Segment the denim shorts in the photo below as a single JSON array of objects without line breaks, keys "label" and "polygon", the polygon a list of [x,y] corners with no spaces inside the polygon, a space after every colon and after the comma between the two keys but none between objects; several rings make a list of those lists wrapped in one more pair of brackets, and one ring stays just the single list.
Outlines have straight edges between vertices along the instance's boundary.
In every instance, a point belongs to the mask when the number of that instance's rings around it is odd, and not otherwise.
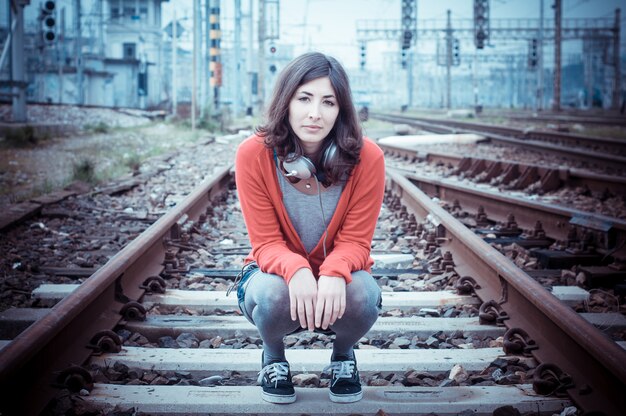
[{"label": "denim shorts", "polygon": [[236,287],[237,291],[238,305],[240,310],[245,317],[252,323],[251,317],[250,317],[245,308],[245,291],[250,281],[250,278],[255,274],[260,271],[260,269],[257,263],[253,261],[245,265],[242,269],[241,273],[241,277],[238,282]]}]

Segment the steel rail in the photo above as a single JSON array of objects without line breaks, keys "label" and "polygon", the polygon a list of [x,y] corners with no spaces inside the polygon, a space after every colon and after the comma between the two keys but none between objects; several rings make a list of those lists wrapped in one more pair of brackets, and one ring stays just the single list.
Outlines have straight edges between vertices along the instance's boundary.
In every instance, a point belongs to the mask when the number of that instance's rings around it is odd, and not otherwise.
[{"label": "steel rail", "polygon": [[381,116],[386,116],[396,118],[407,122],[415,120],[420,122],[438,124],[449,127],[479,131],[486,131],[525,140],[540,140],[553,142],[565,142],[569,145],[573,145],[594,148],[599,148],[604,147],[610,149],[616,149],[622,152],[626,151],[626,141],[612,138],[596,137],[586,136],[575,134],[542,130],[520,129],[506,126],[436,118],[418,117],[372,113],[369,114],[374,117]]},{"label": "steel rail", "polygon": [[[551,114],[544,114],[536,116],[532,115],[514,114],[505,114],[505,118],[520,120],[547,122],[573,123],[584,124],[590,124],[611,125],[626,126],[626,118],[617,116],[587,116],[569,115],[565,114],[561,115]],[[498,117],[497,113],[491,116]]]},{"label": "steel rail", "polygon": [[141,287],[146,278],[159,274],[163,269],[163,261],[167,248],[163,241],[183,221],[196,219],[205,212],[214,197],[230,183],[232,165],[215,172],[214,176],[205,180],[191,193],[113,257],[78,288],[54,307],[49,314],[37,321],[18,336],[0,352],[0,387],[4,398],[0,404],[0,413],[5,414],[35,415],[39,413],[57,393],[55,375],[73,365],[81,365],[93,351],[88,347],[93,336],[100,331],[113,329],[122,318],[119,311],[127,302],[139,300],[146,290]]},{"label": "steel rail", "polygon": [[[609,166],[615,169],[623,169],[626,164],[626,157],[619,156],[618,153],[625,154],[626,141],[612,139],[586,138],[582,136],[576,136],[560,134],[561,140],[569,140],[568,146],[562,146],[542,141],[542,138],[554,138],[558,133],[531,131],[532,136],[524,139],[516,138],[524,135],[522,131],[505,127],[445,120],[392,115],[375,113],[370,113],[370,117],[386,121],[404,123],[420,127],[425,130],[440,133],[472,133],[482,135],[491,140],[511,145],[549,153],[558,156],[566,156],[585,163],[593,163],[603,166]],[[608,144],[614,146],[612,150],[605,152],[592,150]],[[588,140],[590,149],[571,147]]]},{"label": "steel rail", "polygon": [[626,414],[626,400],[623,394],[626,389],[626,351],[562,303],[524,272],[515,266],[512,262],[474,234],[396,170],[387,168],[388,189],[398,194],[408,210],[420,219],[428,219],[437,226],[445,228],[445,241],[441,247],[454,253],[457,273],[473,277],[481,286],[475,290],[482,300],[494,300],[499,302],[510,318],[504,324],[509,328],[524,328],[538,347],[531,354],[542,363],[553,363],[572,377],[574,385],[566,391],[573,401],[587,412],[597,411],[609,415]]},{"label": "steel rail", "polygon": [[[431,197],[436,197],[451,204],[456,200],[462,201],[462,209],[475,214],[482,205],[488,217],[502,222],[506,221],[508,214],[513,213],[519,226],[525,229],[533,229],[539,218],[547,235],[558,240],[567,240],[570,223],[606,233],[611,237],[606,242],[612,246],[603,248],[603,250],[610,250],[614,249],[613,245],[626,241],[626,220],[606,216],[529,200],[515,196],[505,195],[499,192],[464,186],[460,183],[444,179],[423,176],[410,172],[403,172],[404,176]],[[621,248],[618,254],[623,254],[626,248]]]},{"label": "steel rail", "polygon": [[[525,165],[542,170],[550,169],[559,171],[559,178],[566,184],[573,187],[586,186],[591,190],[598,192],[603,192],[608,189],[619,195],[626,195],[626,177],[614,175],[610,175],[598,174],[575,168],[570,169],[545,167],[538,165]],[[428,151],[421,151],[418,145],[412,147],[393,144],[384,144],[379,142],[378,145],[387,154],[395,155],[403,158],[409,161],[418,160],[424,160],[430,163],[440,163],[457,167],[463,159],[468,157],[450,153],[443,153]],[[499,162],[503,163],[518,164],[515,162],[510,162],[480,158],[489,164]],[[478,158],[471,157],[472,160],[478,160]]]}]

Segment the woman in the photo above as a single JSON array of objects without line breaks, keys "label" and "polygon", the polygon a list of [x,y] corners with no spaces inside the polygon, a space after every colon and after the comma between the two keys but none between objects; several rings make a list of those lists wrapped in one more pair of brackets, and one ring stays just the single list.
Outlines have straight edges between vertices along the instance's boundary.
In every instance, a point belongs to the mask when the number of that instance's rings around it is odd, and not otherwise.
[{"label": "woman", "polygon": [[330,399],[335,402],[353,402],[363,398],[353,347],[376,321],[380,305],[380,289],[369,272],[373,262],[370,256],[371,243],[384,192],[384,155],[372,141],[363,138],[352,101],[347,74],[335,59],[319,53],[308,53],[293,60],[279,75],[265,124],[239,146],[236,158],[236,183],[242,211],[252,247],[237,287],[240,310],[257,327],[263,341],[262,368],[259,379],[264,400],[274,403],[292,403],[296,399],[283,341],[284,336],[302,329],[328,331],[335,334],[331,363]]}]

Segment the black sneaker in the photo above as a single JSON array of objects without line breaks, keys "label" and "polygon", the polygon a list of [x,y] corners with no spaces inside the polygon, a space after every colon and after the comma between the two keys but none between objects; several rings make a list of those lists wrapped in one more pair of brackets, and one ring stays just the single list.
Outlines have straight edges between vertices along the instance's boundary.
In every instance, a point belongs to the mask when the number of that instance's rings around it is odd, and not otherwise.
[{"label": "black sneaker", "polygon": [[296,396],[292,381],[288,362],[284,361],[281,362],[275,361],[264,366],[259,374],[258,382],[262,387],[262,399],[271,403],[286,404],[295,402]]},{"label": "black sneaker", "polygon": [[331,364],[322,371],[325,372],[330,369],[332,370],[329,395],[332,402],[341,403],[351,403],[361,400],[363,395],[358,371],[355,358],[351,358],[347,356],[339,355],[331,359]]}]

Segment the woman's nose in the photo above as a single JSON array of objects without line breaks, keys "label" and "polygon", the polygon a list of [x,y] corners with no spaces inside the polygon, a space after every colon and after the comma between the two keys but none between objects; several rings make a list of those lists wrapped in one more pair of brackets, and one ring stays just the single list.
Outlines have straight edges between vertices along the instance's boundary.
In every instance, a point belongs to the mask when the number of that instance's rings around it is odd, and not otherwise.
[{"label": "woman's nose", "polygon": [[320,117],[320,112],[317,106],[312,106],[310,110],[309,111],[309,118],[312,119],[319,119]]}]

